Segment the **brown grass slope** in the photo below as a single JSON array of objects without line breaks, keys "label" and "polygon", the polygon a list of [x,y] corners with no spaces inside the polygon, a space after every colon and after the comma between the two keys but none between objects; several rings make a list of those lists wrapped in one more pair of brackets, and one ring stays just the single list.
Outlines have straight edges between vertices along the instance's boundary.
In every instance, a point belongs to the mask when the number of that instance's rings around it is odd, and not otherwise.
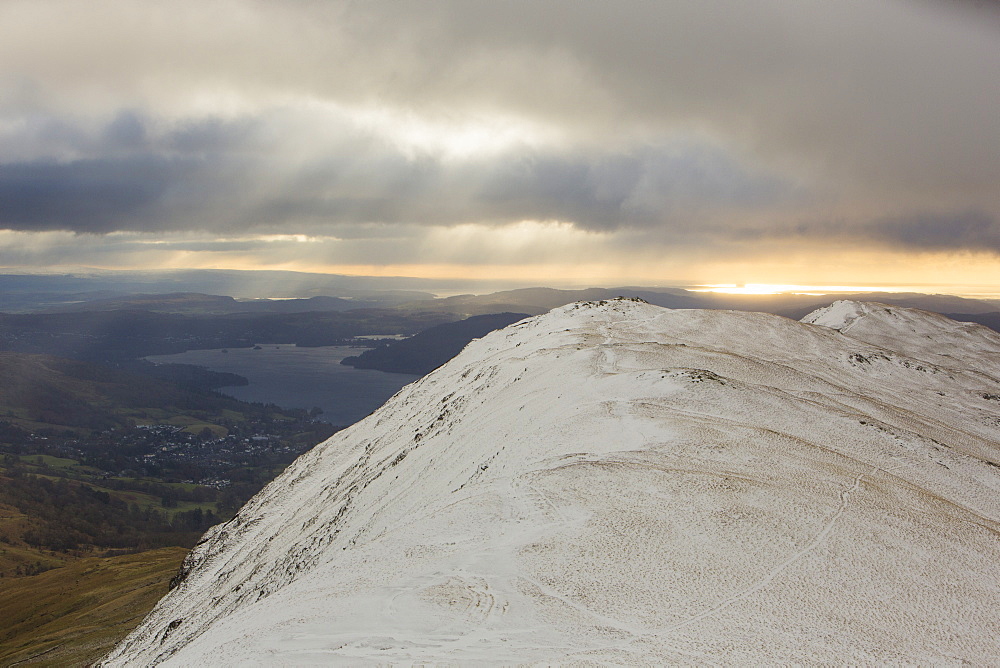
[{"label": "brown grass slope", "polygon": [[154,604],[166,593],[170,579],[177,571],[187,551],[179,546],[136,554],[110,558],[88,558],[33,576],[0,580],[0,666],[86,666],[100,658],[141,621]]},{"label": "brown grass slope", "polygon": [[[33,526],[33,519],[11,505],[0,502],[0,591],[5,583],[5,578],[16,577],[23,572],[37,569],[42,571],[61,566],[75,559],[73,555],[48,550],[26,544],[21,538]],[[0,608],[0,635],[3,631],[2,623],[5,619],[4,611]],[[4,485],[4,479],[0,468],[0,485]]]}]

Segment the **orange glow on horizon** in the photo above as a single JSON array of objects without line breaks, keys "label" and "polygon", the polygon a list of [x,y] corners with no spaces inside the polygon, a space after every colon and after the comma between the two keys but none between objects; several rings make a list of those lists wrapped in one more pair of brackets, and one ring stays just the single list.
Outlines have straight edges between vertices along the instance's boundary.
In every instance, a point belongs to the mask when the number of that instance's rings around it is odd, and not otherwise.
[{"label": "orange glow on horizon", "polygon": [[[328,254],[321,242],[297,238],[268,245],[264,251],[228,250],[181,250],[166,244],[145,244],[115,257],[115,261],[74,265],[46,265],[45,272],[104,270],[166,271],[175,269],[274,270],[350,276],[394,277],[517,286],[585,287],[656,286],[745,294],[876,292],[909,292],[940,293],[983,298],[1000,298],[1000,258],[990,253],[908,253],[846,247],[822,249],[788,246],[781,252],[765,255],[723,255],[702,249],[616,249],[597,236],[593,240],[556,225],[534,226],[514,231],[520,234],[535,234],[526,245],[515,245],[512,252],[497,243],[477,243],[467,252],[460,252],[443,237],[426,250],[417,248],[414,255],[428,257],[428,262],[380,263],[323,261],[338,251],[335,245]],[[576,245],[567,247],[558,243],[562,234],[570,234]],[[485,241],[503,241],[486,230]],[[468,238],[477,238],[474,229],[463,230]],[[488,254],[484,263],[467,260]],[[60,240],[66,245],[75,239]]]},{"label": "orange glow on horizon", "polygon": [[750,282],[706,283],[695,280],[664,279],[658,276],[624,276],[620,267],[613,265],[585,264],[559,265],[476,265],[454,264],[407,264],[379,265],[371,264],[331,265],[291,262],[265,263],[228,258],[223,261],[206,262],[196,261],[152,267],[148,265],[120,266],[52,267],[58,271],[115,270],[143,271],[201,269],[267,271],[286,271],[359,277],[368,276],[378,277],[501,283],[568,288],[634,286],[681,287],[691,291],[741,295],[812,294],[817,295],[870,292],[909,292],[935,294],[948,294],[972,298],[1000,298],[1000,284],[945,282],[939,283],[919,282],[909,283],[868,281],[856,283],[794,282]]}]

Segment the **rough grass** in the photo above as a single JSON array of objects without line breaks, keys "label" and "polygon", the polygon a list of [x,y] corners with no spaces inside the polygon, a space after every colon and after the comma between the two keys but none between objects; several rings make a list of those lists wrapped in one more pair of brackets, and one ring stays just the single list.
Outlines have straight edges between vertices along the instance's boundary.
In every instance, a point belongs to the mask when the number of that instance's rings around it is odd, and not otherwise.
[{"label": "rough grass", "polygon": [[107,558],[86,558],[34,576],[0,580],[0,666],[86,666],[100,658],[141,621],[154,604],[167,592],[168,583],[188,551],[179,547],[171,547],[137,554]]},{"label": "rough grass", "polygon": [[[62,565],[73,557],[31,547],[22,543],[18,538],[31,523],[31,519],[12,506],[0,503],[0,589],[2,589],[6,578],[13,575],[18,567],[34,566],[40,564],[43,569],[55,568]],[[0,634],[6,620],[5,611],[0,606]]]}]

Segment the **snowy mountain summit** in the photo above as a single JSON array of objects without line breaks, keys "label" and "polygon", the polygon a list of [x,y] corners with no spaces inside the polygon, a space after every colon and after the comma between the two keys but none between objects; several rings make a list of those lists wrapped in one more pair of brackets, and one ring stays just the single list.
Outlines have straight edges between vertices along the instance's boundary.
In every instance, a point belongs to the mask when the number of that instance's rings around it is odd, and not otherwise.
[{"label": "snowy mountain summit", "polygon": [[303,455],[228,522],[210,530],[188,558],[170,593],[101,665],[367,664],[396,662],[505,663],[917,663],[1000,663],[1000,334],[921,311],[841,301],[798,322],[760,313],[662,309],[640,301],[574,303],[475,340],[453,361],[405,388],[374,414]]}]

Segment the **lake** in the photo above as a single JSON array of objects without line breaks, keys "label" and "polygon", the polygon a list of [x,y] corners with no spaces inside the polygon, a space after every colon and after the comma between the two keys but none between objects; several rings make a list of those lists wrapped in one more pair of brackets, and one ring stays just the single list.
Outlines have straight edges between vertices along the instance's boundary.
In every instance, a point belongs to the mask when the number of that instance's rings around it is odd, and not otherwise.
[{"label": "lake", "polygon": [[152,356],[145,358],[154,363],[177,363],[198,365],[214,371],[235,373],[248,379],[250,385],[220,388],[219,392],[244,401],[272,403],[282,407],[310,409],[316,405],[324,411],[317,418],[336,425],[349,425],[363,418],[379,407],[398,390],[421,376],[359,369],[339,364],[346,357],[359,354],[365,349],[340,346],[316,347],[298,347],[292,344],[260,344],[260,349],[194,350],[178,354]]}]

